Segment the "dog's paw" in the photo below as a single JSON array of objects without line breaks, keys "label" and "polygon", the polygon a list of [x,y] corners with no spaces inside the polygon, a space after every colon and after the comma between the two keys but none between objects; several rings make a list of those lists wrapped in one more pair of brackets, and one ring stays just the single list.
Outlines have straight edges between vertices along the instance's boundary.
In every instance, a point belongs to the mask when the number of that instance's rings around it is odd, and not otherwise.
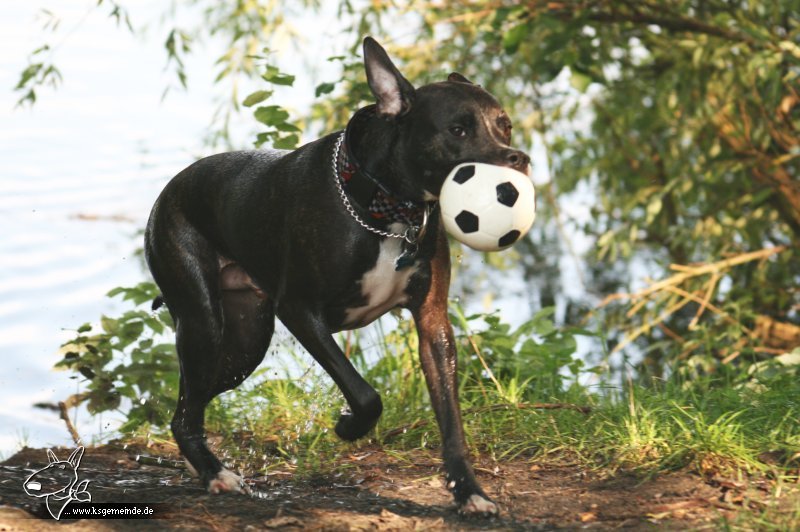
[{"label": "dog's paw", "polygon": [[364,436],[377,424],[378,418],[370,419],[363,417],[357,417],[352,414],[342,414],[335,427],[335,433],[341,438],[346,441],[354,441]]},{"label": "dog's paw", "polygon": [[472,494],[467,500],[459,509],[459,513],[469,516],[495,516],[499,514],[499,509],[495,503],[482,496],[477,494]]},{"label": "dog's paw", "polygon": [[210,494],[218,494],[226,492],[250,494],[250,490],[241,477],[231,471],[223,468],[208,484],[208,490]]}]

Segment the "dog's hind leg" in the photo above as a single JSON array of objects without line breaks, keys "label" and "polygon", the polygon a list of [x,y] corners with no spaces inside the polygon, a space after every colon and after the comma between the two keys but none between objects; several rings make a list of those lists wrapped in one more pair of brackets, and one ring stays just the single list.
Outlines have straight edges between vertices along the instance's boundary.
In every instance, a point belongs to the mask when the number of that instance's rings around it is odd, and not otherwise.
[{"label": "dog's hind leg", "polygon": [[148,262],[175,322],[176,330],[176,344],[180,365],[180,384],[178,401],[171,425],[173,434],[183,455],[199,476],[202,483],[213,493],[224,491],[247,491],[237,475],[225,469],[220,461],[207,447],[204,431],[204,413],[209,401],[220,393],[237,385],[253,371],[265,354],[272,334],[274,318],[271,301],[257,297],[252,291],[223,291],[217,253],[208,241],[190,227],[184,227],[182,231],[168,234],[177,236],[181,241],[155,240],[148,238]]},{"label": "dog's hind leg", "polygon": [[[212,491],[219,491],[221,487],[211,484],[220,481],[231,490],[236,490],[238,482],[206,446],[204,415],[207,404],[215,395],[215,373],[218,367],[218,361],[223,358],[223,344],[224,316],[218,290],[188,290],[178,299],[175,293],[179,290],[162,288],[168,306],[173,316],[176,327],[176,344],[180,365],[180,378],[179,395],[171,426],[174,437],[184,457],[200,477],[202,484]],[[187,288],[187,278],[181,288]]]},{"label": "dog's hind leg", "polygon": [[[272,303],[268,300],[258,297],[253,291],[247,290],[228,291],[223,289],[222,295],[223,319],[224,323],[222,357],[216,366],[209,401],[218,395],[239,385],[253,372],[263,359],[268,348],[274,329],[274,313]],[[241,478],[237,475],[223,468],[206,485],[211,494],[226,491],[248,491]]]},{"label": "dog's hind leg", "polygon": [[269,346],[274,329],[274,310],[272,302],[262,295],[257,295],[253,290],[222,290],[222,300],[224,323],[222,361],[218,366],[212,397],[236,387],[242,382],[256,369],[263,359]]},{"label": "dog's hind leg", "polygon": [[183,454],[198,473],[203,484],[212,493],[227,491],[247,491],[239,477],[224,468],[218,459],[207,448],[204,431],[204,412],[209,401],[221,393],[237,386],[257,367],[266,353],[274,326],[272,306],[270,302],[261,300],[250,292],[224,292],[218,305],[222,310],[221,316],[215,312],[178,317],[178,350],[181,361],[180,395],[172,425],[173,433]]}]

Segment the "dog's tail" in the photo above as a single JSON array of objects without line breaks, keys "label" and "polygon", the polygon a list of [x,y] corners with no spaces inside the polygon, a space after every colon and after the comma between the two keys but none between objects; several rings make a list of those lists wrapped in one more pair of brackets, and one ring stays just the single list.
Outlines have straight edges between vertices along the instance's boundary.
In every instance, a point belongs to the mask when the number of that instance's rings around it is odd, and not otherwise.
[{"label": "dog's tail", "polygon": [[153,301],[151,306],[151,310],[154,311],[161,307],[164,303],[164,299],[163,295],[159,294]]}]

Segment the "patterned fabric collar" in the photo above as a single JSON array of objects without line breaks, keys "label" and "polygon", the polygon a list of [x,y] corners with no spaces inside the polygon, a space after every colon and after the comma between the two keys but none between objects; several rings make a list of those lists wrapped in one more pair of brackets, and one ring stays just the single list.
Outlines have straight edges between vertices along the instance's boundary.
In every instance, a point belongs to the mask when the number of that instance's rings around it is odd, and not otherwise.
[{"label": "patterned fabric collar", "polygon": [[348,156],[348,147],[344,144],[340,150],[337,163],[338,177],[345,191],[356,203],[367,211],[372,219],[390,224],[399,222],[406,225],[419,227],[423,223],[425,207],[425,203],[408,200],[401,200],[390,195],[388,191],[360,173]]}]

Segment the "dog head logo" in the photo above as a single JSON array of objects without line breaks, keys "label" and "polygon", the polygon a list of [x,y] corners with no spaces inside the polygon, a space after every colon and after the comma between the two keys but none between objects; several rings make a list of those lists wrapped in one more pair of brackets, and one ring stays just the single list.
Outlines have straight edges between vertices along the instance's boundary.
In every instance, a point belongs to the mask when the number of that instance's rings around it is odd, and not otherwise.
[{"label": "dog head logo", "polygon": [[59,520],[64,509],[71,501],[91,502],[91,495],[87,490],[89,479],[78,483],[78,467],[84,452],[84,446],[79,446],[72,453],[67,460],[59,460],[52,450],[48,449],[47,453],[49,464],[43,468],[31,474],[24,482],[23,487],[28,495],[39,498],[44,498],[49,513],[54,519]]}]

